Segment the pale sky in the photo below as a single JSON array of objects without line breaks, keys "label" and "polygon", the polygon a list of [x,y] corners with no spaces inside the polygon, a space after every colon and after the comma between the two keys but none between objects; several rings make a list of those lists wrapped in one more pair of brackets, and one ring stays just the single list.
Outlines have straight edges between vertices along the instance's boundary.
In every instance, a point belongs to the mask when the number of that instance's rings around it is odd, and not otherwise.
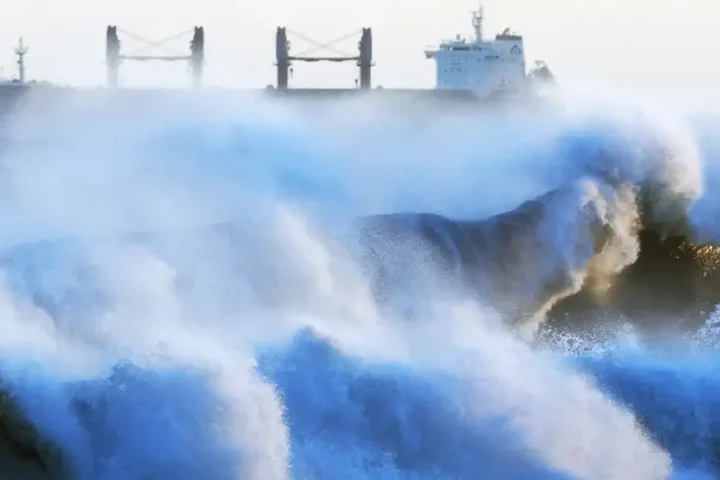
[{"label": "pale sky", "polygon": [[[7,75],[16,73],[12,49],[21,34],[31,49],[27,57],[28,77],[75,85],[100,85],[104,83],[104,28],[111,23],[153,41],[202,24],[206,32],[206,84],[260,88],[276,80],[273,65],[275,28],[280,24],[322,42],[368,26],[373,27],[376,66],[373,72],[373,84],[389,87],[432,87],[434,83],[434,63],[424,58],[423,49],[457,33],[471,34],[469,11],[477,6],[476,0],[371,0],[359,1],[301,0],[271,0],[252,2],[233,0],[205,0],[194,3],[184,0],[24,0],[4,3],[0,24],[0,63]],[[718,60],[720,3],[714,0],[485,0],[485,35],[493,35],[508,26],[525,37],[529,65],[535,59],[544,59],[560,80],[590,81],[639,89],[711,90],[720,84],[720,64]],[[181,86],[189,83],[185,64],[127,64],[121,71],[122,83],[129,86]],[[295,66],[292,85],[306,87],[351,87],[357,75],[355,65],[302,64]],[[358,36],[337,46],[355,53]],[[190,36],[168,46],[185,53]],[[291,36],[296,54],[309,45]],[[126,53],[140,45],[121,36]]]}]

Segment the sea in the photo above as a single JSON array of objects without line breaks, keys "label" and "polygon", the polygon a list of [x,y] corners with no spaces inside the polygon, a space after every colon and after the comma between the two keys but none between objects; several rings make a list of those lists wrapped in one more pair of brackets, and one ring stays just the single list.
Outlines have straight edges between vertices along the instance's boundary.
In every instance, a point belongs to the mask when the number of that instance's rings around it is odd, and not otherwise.
[{"label": "sea", "polygon": [[[209,92],[184,97],[74,92],[46,107],[31,95],[4,116],[0,160],[0,478],[108,480],[428,480],[527,479],[643,480],[720,478],[720,284],[708,273],[687,276],[687,263],[645,260],[647,275],[625,275],[646,256],[644,235],[649,231],[712,251],[720,241],[720,116],[685,111],[621,95],[575,92],[551,94],[541,105],[497,109],[368,98],[284,100]],[[557,309],[600,285],[595,301],[576,302],[561,315]]]}]

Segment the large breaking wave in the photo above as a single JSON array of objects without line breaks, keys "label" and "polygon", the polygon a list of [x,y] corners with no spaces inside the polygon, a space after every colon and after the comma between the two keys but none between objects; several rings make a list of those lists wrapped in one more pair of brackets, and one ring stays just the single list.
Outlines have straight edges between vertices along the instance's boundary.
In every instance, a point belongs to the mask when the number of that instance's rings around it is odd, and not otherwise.
[{"label": "large breaking wave", "polygon": [[207,95],[178,99],[71,97],[53,107],[18,110],[5,126],[0,181],[1,246],[0,335],[0,478],[155,479],[465,479],[476,478],[619,479],[714,478],[720,475],[720,421],[715,307],[720,301],[714,184],[718,173],[712,123],[675,118],[644,108],[589,106],[575,99],[535,110],[499,113],[369,101],[291,104]]}]

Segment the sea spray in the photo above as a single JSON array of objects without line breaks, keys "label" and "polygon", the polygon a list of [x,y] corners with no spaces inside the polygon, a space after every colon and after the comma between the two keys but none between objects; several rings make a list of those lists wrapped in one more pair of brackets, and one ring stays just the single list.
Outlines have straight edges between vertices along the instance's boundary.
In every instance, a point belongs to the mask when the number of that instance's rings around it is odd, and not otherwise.
[{"label": "sea spray", "polygon": [[[533,253],[533,265],[559,266],[560,274],[608,281],[643,252],[637,252],[635,195],[648,185],[662,187],[657,218],[673,221],[694,194],[693,163],[673,163],[667,174],[655,171],[677,155],[654,160],[655,148],[632,148],[593,123],[556,115],[483,127],[488,117],[438,114],[422,118],[396,110],[355,120],[349,103],[330,108],[330,117],[246,102],[181,105],[143,117],[149,106],[106,102],[96,109],[66,107],[22,126],[39,144],[11,143],[3,156],[9,168],[2,180],[3,244],[21,243],[3,251],[7,305],[2,305],[3,344],[0,363],[9,371],[5,381],[31,424],[86,478],[333,478],[653,478],[707,471],[707,456],[715,444],[705,431],[690,429],[685,452],[666,440],[661,409],[642,395],[647,369],[581,368],[570,357],[526,345],[505,323],[510,319],[453,282],[426,283],[412,271],[398,273],[397,279],[445,288],[448,292],[411,291],[400,283],[390,297],[412,308],[412,316],[381,308],[371,278],[329,231],[372,213],[431,212],[433,233],[443,224],[457,233],[456,217],[472,223],[512,209],[520,202],[569,185],[539,220],[545,243],[529,235],[526,245],[546,245]],[[521,304],[534,295],[553,267],[514,270],[507,280],[520,286],[506,297]],[[467,267],[481,245],[448,263]],[[613,177],[596,168],[601,159],[616,160]],[[633,141],[647,132],[619,127]],[[470,286],[503,286],[492,278]],[[696,395],[712,399],[711,385]],[[513,246],[500,236],[490,245]],[[485,250],[486,259],[500,258],[496,250]],[[451,235],[439,235],[445,247]]]}]

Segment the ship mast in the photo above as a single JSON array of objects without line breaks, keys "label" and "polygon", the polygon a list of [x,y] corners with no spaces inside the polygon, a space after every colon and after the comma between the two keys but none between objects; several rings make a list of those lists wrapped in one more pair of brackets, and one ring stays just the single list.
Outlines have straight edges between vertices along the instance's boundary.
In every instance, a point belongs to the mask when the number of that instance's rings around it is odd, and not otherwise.
[{"label": "ship mast", "polygon": [[481,43],[483,39],[482,24],[483,23],[484,11],[482,3],[481,3],[476,11],[472,12],[473,17],[472,21],[472,25],[474,29],[475,38],[474,39],[475,43]]},{"label": "ship mast", "polygon": [[17,62],[18,68],[18,79],[20,84],[23,85],[25,82],[25,67],[24,56],[28,53],[29,49],[28,47],[24,45],[22,36],[21,38],[20,36],[18,45],[14,51],[18,58]]}]

